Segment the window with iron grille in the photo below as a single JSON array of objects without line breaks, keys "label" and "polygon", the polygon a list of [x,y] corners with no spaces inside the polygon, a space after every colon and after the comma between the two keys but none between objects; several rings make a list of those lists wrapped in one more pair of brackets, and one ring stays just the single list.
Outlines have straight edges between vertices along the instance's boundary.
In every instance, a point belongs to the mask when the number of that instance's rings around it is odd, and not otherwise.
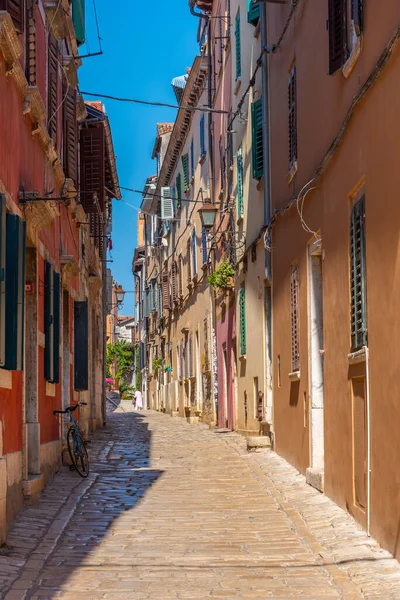
[{"label": "window with iron grille", "polygon": [[205,153],[205,125],[204,114],[202,114],[200,118],[200,157],[202,157]]},{"label": "window with iron grille", "polygon": [[238,80],[241,76],[241,47],[240,24],[240,12],[239,10],[236,17],[235,26],[236,51],[236,80]]},{"label": "window with iron grille", "polygon": [[360,350],[362,347],[367,345],[367,301],[366,278],[366,257],[365,234],[365,197],[363,197],[353,206],[351,214],[350,237],[350,256],[351,278],[350,282],[351,292],[351,339],[352,351]]},{"label": "window with iron grille", "polygon": [[187,153],[182,156],[182,162],[183,182],[183,187],[185,192],[190,189],[189,188],[189,157]]},{"label": "window with iron grille", "polygon": [[328,24],[329,46],[329,74],[332,74],[342,67],[351,53],[359,38],[362,34],[363,26],[364,0],[328,0]]},{"label": "window with iron grille", "polygon": [[193,269],[193,277],[197,275],[197,257],[196,238],[196,233],[195,228],[193,228],[192,233],[192,249]]},{"label": "window with iron grille", "polygon": [[296,66],[294,65],[290,73],[288,87],[288,117],[289,139],[289,168],[291,168],[297,160],[297,101],[296,78]]},{"label": "window with iron grille", "polygon": [[207,238],[207,232],[205,228],[203,226],[202,231],[202,256],[203,264],[206,264],[208,261],[208,257]]},{"label": "window with iron grille", "polygon": [[299,336],[299,269],[298,264],[293,264],[291,271],[290,291],[291,315],[291,343],[292,349],[291,353],[292,359],[292,373],[300,370],[300,349],[299,345],[300,341]]},{"label": "window with iron grille", "polygon": [[177,205],[177,209],[181,209],[182,197],[182,188],[181,173],[178,173],[176,177],[176,186],[175,184],[176,193]]},{"label": "window with iron grille", "polygon": [[251,104],[252,112],[252,156],[253,178],[258,179],[262,177],[264,171],[263,156],[263,137],[262,114],[262,102],[261,98]]},{"label": "window with iron grille", "polygon": [[239,307],[240,329],[240,345],[241,355],[245,355],[247,350],[246,331],[246,302],[245,287],[246,286],[242,285],[239,292]]},{"label": "window with iron grille", "polygon": [[237,194],[238,212],[238,216],[243,216],[244,212],[243,184],[243,162],[242,149],[240,148],[237,153],[236,161],[237,163]]}]

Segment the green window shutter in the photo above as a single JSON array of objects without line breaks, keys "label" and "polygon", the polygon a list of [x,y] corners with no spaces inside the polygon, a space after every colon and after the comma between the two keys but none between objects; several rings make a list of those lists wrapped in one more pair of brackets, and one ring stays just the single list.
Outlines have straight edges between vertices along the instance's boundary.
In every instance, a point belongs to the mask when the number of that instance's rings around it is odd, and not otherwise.
[{"label": "green window shutter", "polygon": [[178,173],[176,179],[176,184],[177,204],[177,208],[179,209],[181,208],[182,198],[182,186],[181,173]]},{"label": "green window shutter", "polygon": [[85,29],[85,0],[72,0],[72,4],[73,24],[77,41],[78,46],[82,45],[85,41],[86,34]]},{"label": "green window shutter", "polygon": [[89,360],[88,354],[89,350],[88,345],[88,301],[75,301],[74,304],[74,389],[77,391],[83,391],[88,390]]},{"label": "green window shutter", "polygon": [[5,363],[6,341],[6,334],[5,330],[6,326],[6,248],[6,201],[5,196],[0,194],[0,367],[4,367]]},{"label": "green window shutter", "polygon": [[237,190],[238,212],[238,216],[242,216],[244,212],[243,184],[243,158],[241,148],[237,154]]},{"label": "green window shutter", "polygon": [[23,366],[24,311],[25,279],[25,223],[16,215],[7,214],[6,219],[6,240],[5,293],[5,344],[6,350],[4,364],[4,368],[8,370],[22,370]]},{"label": "green window shutter", "polygon": [[236,17],[235,28],[236,50],[236,80],[240,78],[241,76],[241,48],[240,25],[240,11],[239,11]]},{"label": "green window shutter", "polygon": [[59,383],[60,373],[60,274],[55,272],[54,271],[53,278],[53,331],[53,362],[54,366],[53,379],[53,383]]},{"label": "green window shutter", "polygon": [[259,20],[260,14],[260,9],[259,2],[252,2],[252,0],[248,0],[248,22],[255,26],[257,25]]},{"label": "green window shutter", "polygon": [[189,188],[189,158],[187,153],[182,156],[182,161],[183,179],[183,183],[184,191],[187,191]]},{"label": "green window shutter", "polygon": [[367,301],[366,278],[366,256],[365,233],[365,197],[363,197],[353,206],[351,214],[350,243],[351,261],[351,337],[352,351],[360,350],[363,346],[367,345]]},{"label": "green window shutter", "polygon": [[264,171],[263,158],[263,138],[262,115],[262,103],[261,98],[252,104],[251,111],[252,109],[252,156],[253,178],[258,179],[262,177]]},{"label": "green window shutter", "polygon": [[246,307],[245,290],[245,286],[241,286],[239,294],[239,301],[240,323],[240,343],[241,355],[245,355],[247,350],[246,337]]},{"label": "green window shutter", "polygon": [[47,261],[45,262],[44,283],[44,326],[45,340],[44,363],[44,376],[47,381],[52,382],[54,375],[54,366],[53,321],[53,270],[51,264]]}]

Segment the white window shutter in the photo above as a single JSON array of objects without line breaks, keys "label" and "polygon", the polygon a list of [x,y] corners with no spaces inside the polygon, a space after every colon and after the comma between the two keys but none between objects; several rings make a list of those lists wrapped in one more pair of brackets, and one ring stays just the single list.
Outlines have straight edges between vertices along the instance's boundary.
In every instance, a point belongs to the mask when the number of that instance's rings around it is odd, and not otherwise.
[{"label": "white window shutter", "polygon": [[174,209],[173,198],[171,192],[171,187],[161,187],[161,219],[166,220],[172,220],[174,217]]}]

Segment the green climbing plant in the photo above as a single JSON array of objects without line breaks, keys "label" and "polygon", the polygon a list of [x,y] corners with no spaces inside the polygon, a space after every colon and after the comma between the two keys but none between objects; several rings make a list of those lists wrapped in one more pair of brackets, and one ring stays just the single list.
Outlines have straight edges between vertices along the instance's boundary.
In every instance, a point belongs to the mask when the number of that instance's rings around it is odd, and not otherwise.
[{"label": "green climbing plant", "polygon": [[209,284],[217,291],[219,290],[230,289],[233,287],[235,274],[234,269],[230,262],[224,259],[213,273],[209,275],[207,279]]},{"label": "green climbing plant", "polygon": [[155,358],[153,362],[153,370],[156,376],[158,375],[158,372],[160,368],[162,365],[162,359],[158,358]]},{"label": "green climbing plant", "polygon": [[122,378],[132,369],[134,357],[134,349],[133,345],[125,340],[118,340],[112,344],[107,346],[106,365],[106,369],[107,377],[112,377],[111,368],[115,360],[117,369],[115,376],[118,380]]}]

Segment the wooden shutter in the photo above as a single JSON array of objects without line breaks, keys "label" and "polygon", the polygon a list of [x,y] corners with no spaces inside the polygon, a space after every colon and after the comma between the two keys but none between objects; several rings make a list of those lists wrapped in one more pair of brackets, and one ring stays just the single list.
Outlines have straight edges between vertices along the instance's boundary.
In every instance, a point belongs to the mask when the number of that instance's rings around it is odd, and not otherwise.
[{"label": "wooden shutter", "polygon": [[183,183],[184,191],[187,191],[189,188],[189,157],[187,153],[182,156],[182,163],[183,179]]},{"label": "wooden shutter", "polygon": [[290,291],[291,301],[290,300],[291,308],[291,326],[292,370],[294,372],[300,370],[300,350],[299,345],[300,341],[299,336],[299,269],[297,264],[292,266],[291,275]]},{"label": "wooden shutter", "polygon": [[360,349],[367,344],[367,301],[366,278],[366,259],[365,236],[365,198],[363,197],[353,206],[351,214],[350,240],[351,250],[351,314],[351,332],[352,350],[355,351]]},{"label": "wooden shutter", "polygon": [[239,149],[236,159],[237,161],[237,188],[238,216],[242,216],[244,212],[243,184],[243,158],[241,149]]},{"label": "wooden shutter", "polygon": [[174,218],[174,209],[173,200],[170,187],[165,186],[161,188],[161,219],[169,221]]},{"label": "wooden shutter", "polygon": [[164,268],[162,276],[162,291],[163,309],[168,310],[171,308],[170,299],[169,278],[169,276],[167,268]]},{"label": "wooden shutter", "polygon": [[68,89],[64,89],[63,98],[64,96],[63,113],[63,166],[66,177],[71,179],[77,184],[77,158],[78,154],[77,141],[77,125],[76,102],[76,90],[70,87]]},{"label": "wooden shutter", "polygon": [[263,160],[263,138],[262,115],[262,103],[261,98],[252,104],[252,156],[253,178],[258,179],[262,177],[264,169]]},{"label": "wooden shutter", "polygon": [[345,56],[346,18],[346,0],[328,0],[328,9],[329,13],[328,18],[329,40],[329,74],[332,74],[342,66]]},{"label": "wooden shutter", "polygon": [[259,2],[252,2],[252,0],[248,0],[248,22],[255,26],[257,25],[259,20],[260,14],[260,9]]},{"label": "wooden shutter", "polygon": [[235,24],[235,29],[236,51],[236,80],[240,78],[241,76],[241,48],[240,25],[240,10],[237,14]]},{"label": "wooden shutter", "polygon": [[187,265],[187,277],[188,283],[190,283],[192,278],[191,265],[191,241],[190,237],[187,241],[186,259]]},{"label": "wooden shutter", "polygon": [[289,167],[290,169],[297,160],[297,101],[296,78],[296,68],[294,65],[290,74],[288,88],[288,120],[289,142]]},{"label": "wooden shutter", "polygon": [[60,274],[55,272],[53,274],[53,366],[53,374],[52,383],[59,383],[60,377]]},{"label": "wooden shutter", "polygon": [[0,0],[0,10],[6,10],[10,15],[12,19],[14,26],[18,32],[23,32],[24,26],[24,16],[25,0]]},{"label": "wooden shutter", "polygon": [[6,312],[5,321],[5,355],[4,368],[8,370],[22,370],[23,335],[23,307],[25,288],[24,274],[25,262],[24,253],[25,255],[25,224],[21,225],[21,221],[19,217],[15,215],[7,214],[6,219],[6,247],[5,286],[5,308]]},{"label": "wooden shutter", "polygon": [[176,190],[177,208],[179,209],[181,208],[182,198],[182,192],[181,175],[182,174],[178,173],[176,179]]},{"label": "wooden shutter", "polygon": [[47,381],[52,382],[54,377],[54,319],[53,321],[54,297],[53,293],[54,285],[53,270],[51,264],[46,261],[45,263],[44,284],[44,326],[45,340],[44,363],[44,376]]},{"label": "wooden shutter", "polygon": [[204,114],[202,114],[200,118],[200,157],[202,157],[205,153],[205,129]]},{"label": "wooden shutter", "polygon": [[226,166],[225,149],[224,147],[222,138],[221,137],[219,141],[220,163],[220,179],[221,189],[223,190],[225,185],[226,171]]},{"label": "wooden shutter", "polygon": [[202,231],[202,256],[203,264],[206,264],[208,261],[208,257],[207,238],[207,232],[205,228],[203,226]]},{"label": "wooden shutter", "polygon": [[193,276],[197,276],[197,248],[196,241],[197,243],[196,237],[196,233],[195,228],[193,228],[192,233],[192,248],[193,268]]},{"label": "wooden shutter", "polygon": [[93,198],[95,193],[97,196],[101,213],[104,213],[105,195],[105,153],[104,130],[102,124],[98,127],[93,127],[81,130],[80,136],[81,188],[81,200],[83,207],[87,214],[98,214],[97,208]]},{"label": "wooden shutter", "polygon": [[183,296],[183,265],[182,256],[180,256],[179,259],[178,281],[179,285],[179,297],[182,298]]},{"label": "wooden shutter", "polygon": [[4,195],[0,194],[0,367],[4,367],[5,363],[6,341],[6,199]]},{"label": "wooden shutter", "polygon": [[53,35],[49,34],[48,41],[48,101],[47,105],[48,119],[48,133],[56,146],[57,141],[57,113],[59,105],[58,96],[58,42]]},{"label": "wooden shutter", "polygon": [[20,217],[18,220],[18,249],[17,300],[17,361],[16,370],[23,371],[24,355],[24,331],[25,317],[24,313],[25,297],[25,274],[26,252],[26,224]]},{"label": "wooden shutter", "polygon": [[177,281],[177,266],[175,261],[173,261],[172,266],[171,272],[172,278],[172,296],[173,302],[176,302],[178,298]]},{"label": "wooden shutter", "polygon": [[245,289],[244,284],[240,289],[239,296],[240,330],[240,341],[241,355],[245,355],[247,350],[246,333],[246,306]]},{"label": "wooden shutter", "polygon": [[75,301],[74,304],[74,389],[77,391],[81,391],[88,390],[88,367],[89,363],[88,350],[88,339],[89,335],[88,324],[88,301]]},{"label": "wooden shutter", "polygon": [[207,315],[204,319],[204,358],[205,356],[204,363],[204,370],[207,371],[210,369],[209,350],[209,329],[208,318]]}]

